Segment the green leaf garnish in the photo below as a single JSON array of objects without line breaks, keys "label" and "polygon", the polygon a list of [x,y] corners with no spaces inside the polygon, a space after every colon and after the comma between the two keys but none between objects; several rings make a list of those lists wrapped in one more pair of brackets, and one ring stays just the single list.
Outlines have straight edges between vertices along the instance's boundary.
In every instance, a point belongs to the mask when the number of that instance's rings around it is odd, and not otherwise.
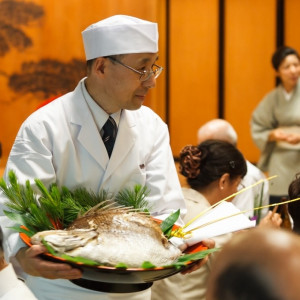
[{"label": "green leaf garnish", "polygon": [[220,248],[213,248],[211,249],[203,250],[195,253],[185,254],[179,257],[175,263],[171,265],[177,265],[179,266],[184,265],[191,261],[199,260],[204,258],[208,255],[215,252],[220,251]]},{"label": "green leaf garnish", "polygon": [[48,252],[54,256],[58,256],[58,253],[46,242],[43,238],[41,241],[42,243],[46,248]]},{"label": "green leaf garnish", "polygon": [[61,254],[60,257],[68,261],[76,263],[80,263],[91,266],[95,266],[100,265],[98,262],[88,259],[87,259],[79,256],[73,257],[65,254]]},{"label": "green leaf garnish", "polygon": [[[163,267],[172,267],[179,268],[183,266],[187,265],[188,262],[202,259],[206,257],[208,255],[215,252],[220,250],[220,248],[212,248],[214,249],[209,249],[189,254],[185,254],[179,257],[176,262],[173,263]],[[65,259],[65,260],[70,262],[83,264],[91,266],[101,266],[101,264],[95,261],[78,256],[74,257],[66,254],[61,254],[57,252],[43,239],[42,238],[42,243],[50,254],[56,257]],[[153,269],[157,267],[157,266],[148,261],[144,261],[140,268],[147,269]],[[124,263],[119,262],[117,265],[113,266],[118,269],[127,269],[128,267],[129,266]]]},{"label": "green leaf garnish", "polygon": [[46,248],[49,253],[54,256],[57,257],[64,259],[67,261],[75,263],[81,263],[87,265],[93,266],[100,265],[98,262],[88,259],[78,256],[75,257],[67,255],[68,254],[61,254],[56,251],[43,239],[42,238],[42,243]]},{"label": "green leaf garnish", "polygon": [[21,233],[23,233],[29,237],[31,237],[36,233],[29,230],[26,227],[26,229],[19,226],[14,226],[10,227],[7,227]]},{"label": "green leaf garnish", "polygon": [[165,236],[170,237],[170,236],[173,226],[178,219],[180,214],[180,209],[177,210],[177,211],[173,213],[163,221],[160,225],[160,227]]},{"label": "green leaf garnish", "polygon": [[145,261],[145,263],[144,261],[141,267],[144,269],[151,269],[156,268],[156,266],[150,262],[149,261]]},{"label": "green leaf garnish", "polygon": [[118,263],[115,267],[115,268],[122,269],[127,269],[128,267],[128,265],[124,263]]}]

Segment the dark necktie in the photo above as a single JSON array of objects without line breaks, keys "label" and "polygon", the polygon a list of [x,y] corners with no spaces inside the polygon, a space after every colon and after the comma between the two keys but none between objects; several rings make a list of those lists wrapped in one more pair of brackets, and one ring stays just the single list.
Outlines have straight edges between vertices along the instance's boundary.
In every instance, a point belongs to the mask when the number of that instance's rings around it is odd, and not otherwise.
[{"label": "dark necktie", "polygon": [[113,149],[117,133],[117,126],[114,120],[110,115],[108,119],[102,128],[103,130],[103,134],[102,138],[108,153],[109,158],[110,157]]}]

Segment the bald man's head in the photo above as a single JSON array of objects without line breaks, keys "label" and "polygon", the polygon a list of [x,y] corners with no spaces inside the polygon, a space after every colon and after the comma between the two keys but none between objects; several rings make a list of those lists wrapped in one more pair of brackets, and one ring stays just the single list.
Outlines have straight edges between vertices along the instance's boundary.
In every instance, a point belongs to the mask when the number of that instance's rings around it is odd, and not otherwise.
[{"label": "bald man's head", "polygon": [[265,228],[257,228],[248,231],[236,234],[224,247],[215,261],[209,278],[207,300],[241,300],[239,299],[256,300],[260,299],[267,300],[294,300],[299,299],[300,291],[300,237],[293,233],[279,229]]},{"label": "bald man's head", "polygon": [[215,139],[225,141],[230,143],[236,146],[237,142],[237,134],[236,132],[230,123],[222,119],[214,119],[206,123],[201,127],[199,129],[197,133],[198,144],[199,144],[204,141],[210,139]]}]

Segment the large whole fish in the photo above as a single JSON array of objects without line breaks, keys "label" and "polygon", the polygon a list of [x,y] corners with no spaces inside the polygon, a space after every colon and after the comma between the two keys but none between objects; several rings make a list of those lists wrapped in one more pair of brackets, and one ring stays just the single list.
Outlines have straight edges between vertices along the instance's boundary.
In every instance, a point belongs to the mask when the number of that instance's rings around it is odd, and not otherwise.
[{"label": "large whole fish", "polygon": [[144,261],[148,261],[157,266],[163,266],[171,264],[182,254],[180,250],[171,244],[163,234],[159,225],[152,218],[145,214],[134,211],[127,208],[110,208],[88,213],[84,216],[77,219],[65,230],[52,230],[39,232],[30,239],[33,244],[40,244],[43,239],[55,249],[59,253],[63,253],[72,256],[78,256],[93,260],[102,264],[110,266],[114,266],[119,263],[123,263],[130,267],[140,267]]}]

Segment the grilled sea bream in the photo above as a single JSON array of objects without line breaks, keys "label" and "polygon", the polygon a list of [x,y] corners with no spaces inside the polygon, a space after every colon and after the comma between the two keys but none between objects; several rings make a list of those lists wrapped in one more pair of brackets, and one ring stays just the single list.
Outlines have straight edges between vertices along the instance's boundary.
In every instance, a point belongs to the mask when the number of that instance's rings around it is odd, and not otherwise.
[{"label": "grilled sea bream", "polygon": [[31,239],[32,244],[40,244],[43,239],[56,251],[61,254],[66,254],[72,256],[78,256],[92,260],[104,265],[113,266],[123,263],[130,267],[140,267],[144,262],[148,261],[157,266],[163,266],[171,264],[182,254],[180,250],[171,244],[163,234],[158,224],[148,215],[125,208],[112,208],[108,209],[102,209],[94,212],[90,212],[83,216],[78,218],[65,230],[54,230],[38,232]]}]

